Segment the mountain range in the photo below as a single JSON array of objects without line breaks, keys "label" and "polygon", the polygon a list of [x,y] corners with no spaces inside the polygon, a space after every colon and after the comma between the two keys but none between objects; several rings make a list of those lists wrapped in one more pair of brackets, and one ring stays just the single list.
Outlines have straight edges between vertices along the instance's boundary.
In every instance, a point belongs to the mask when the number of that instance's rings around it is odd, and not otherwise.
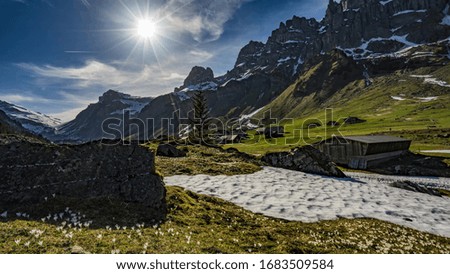
[{"label": "mountain range", "polygon": [[[252,41],[242,48],[232,69],[224,75],[215,76],[211,68],[194,67],[180,87],[176,87],[173,92],[153,98],[139,98],[111,90],[101,96],[98,103],[92,104],[72,121],[63,125],[58,121],[47,116],[25,110],[2,101],[0,108],[12,119],[20,123],[25,128],[54,141],[81,142],[98,139],[104,137],[103,122],[109,118],[117,119],[121,122],[113,125],[122,137],[150,138],[165,134],[174,134],[191,108],[191,97],[195,91],[204,91],[211,111],[211,116],[227,119],[261,115],[260,109],[270,110],[278,118],[299,117],[323,107],[328,107],[348,101],[357,95],[373,91],[373,79],[383,75],[389,76],[399,72],[413,71],[423,68],[434,68],[433,72],[447,66],[450,58],[450,5],[448,0],[343,0],[339,3],[330,0],[325,16],[321,21],[295,16],[275,29],[265,43]],[[433,92],[433,96],[447,93],[450,87],[445,80],[431,77],[423,77]],[[142,128],[135,124],[150,119],[154,119]],[[169,118],[174,118],[172,128],[163,121]],[[129,119],[123,119],[126,112]]]}]

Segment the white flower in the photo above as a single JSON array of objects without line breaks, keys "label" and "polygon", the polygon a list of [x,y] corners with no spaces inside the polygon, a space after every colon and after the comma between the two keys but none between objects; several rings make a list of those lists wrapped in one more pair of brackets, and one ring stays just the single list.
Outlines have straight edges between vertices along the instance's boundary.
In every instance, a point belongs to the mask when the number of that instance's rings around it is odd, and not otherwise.
[{"label": "white flower", "polygon": [[43,244],[43,241],[39,241],[38,244],[40,246],[44,245]]},{"label": "white flower", "polygon": [[66,236],[64,237],[72,239],[73,237],[73,232],[69,232],[70,233],[64,235]]},{"label": "white flower", "polygon": [[14,242],[18,245],[20,244],[21,240],[20,239],[16,239]]},{"label": "white flower", "polygon": [[24,242],[24,246],[29,247],[30,243],[29,241],[25,243]]}]

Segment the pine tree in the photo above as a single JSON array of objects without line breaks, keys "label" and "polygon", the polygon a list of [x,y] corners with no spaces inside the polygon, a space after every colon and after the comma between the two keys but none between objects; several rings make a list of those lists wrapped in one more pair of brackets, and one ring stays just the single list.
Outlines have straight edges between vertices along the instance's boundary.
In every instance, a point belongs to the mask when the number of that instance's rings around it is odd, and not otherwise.
[{"label": "pine tree", "polygon": [[192,98],[193,106],[193,116],[190,120],[192,132],[190,137],[191,141],[202,143],[207,143],[208,139],[209,115],[209,109],[207,103],[206,97],[202,91],[198,91],[194,93]]}]

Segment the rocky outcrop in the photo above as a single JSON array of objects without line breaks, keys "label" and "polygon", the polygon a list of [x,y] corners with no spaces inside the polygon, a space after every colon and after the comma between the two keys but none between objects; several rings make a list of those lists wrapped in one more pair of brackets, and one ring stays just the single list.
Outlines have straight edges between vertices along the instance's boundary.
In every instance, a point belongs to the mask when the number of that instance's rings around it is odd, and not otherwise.
[{"label": "rocky outcrop", "polygon": [[347,124],[354,124],[363,123],[367,121],[362,119],[361,119],[357,117],[348,117],[344,119],[344,123]]},{"label": "rocky outcrop", "polygon": [[148,220],[158,220],[164,217],[166,212],[165,197],[165,189],[162,179],[155,171],[154,155],[151,151],[135,143],[125,144],[119,144],[103,142],[94,142],[82,145],[64,146],[34,142],[18,138],[12,138],[4,137],[0,143],[0,203],[0,209],[13,209],[19,206],[40,204],[55,196],[64,198],[77,199],[81,202],[87,199],[106,198],[132,204],[138,204],[143,206],[148,210],[140,213]]},{"label": "rocky outcrop", "polygon": [[450,177],[450,167],[444,162],[445,158],[428,156],[413,153],[408,151],[409,152],[404,153],[398,157],[389,160],[378,164],[370,168],[369,170],[378,173],[382,174],[395,175],[418,176]]},{"label": "rocky outcrop", "polygon": [[187,89],[192,90],[206,90],[209,88],[211,89],[216,87],[215,82],[214,74],[211,68],[206,68],[198,66],[194,66],[191,71],[185,80],[182,86],[178,88],[175,88],[175,92],[183,91]]},{"label": "rocky outcrop", "polygon": [[186,78],[184,82],[184,86],[187,86],[199,84],[204,82],[213,81],[214,79],[214,74],[211,68],[205,68],[197,66],[193,67],[187,78]]},{"label": "rocky outcrop", "polygon": [[305,147],[295,148],[289,152],[269,153],[265,155],[262,159],[264,162],[271,166],[300,171],[307,173],[336,177],[346,177],[344,173],[331,161],[329,157],[311,146],[303,146]]},{"label": "rocky outcrop", "polygon": [[186,152],[178,149],[174,146],[169,144],[159,144],[157,150],[157,154],[158,156],[173,157],[184,157],[186,156]]}]

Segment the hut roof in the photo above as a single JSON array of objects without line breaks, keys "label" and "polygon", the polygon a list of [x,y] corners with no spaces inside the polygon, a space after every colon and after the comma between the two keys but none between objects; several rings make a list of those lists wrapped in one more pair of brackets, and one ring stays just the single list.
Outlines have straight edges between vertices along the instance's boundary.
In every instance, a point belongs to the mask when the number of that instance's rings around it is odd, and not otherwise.
[{"label": "hut roof", "polygon": [[410,142],[410,140],[394,136],[378,135],[372,135],[368,136],[350,136],[342,137],[345,139],[360,142],[369,144],[382,143],[401,142]]}]

